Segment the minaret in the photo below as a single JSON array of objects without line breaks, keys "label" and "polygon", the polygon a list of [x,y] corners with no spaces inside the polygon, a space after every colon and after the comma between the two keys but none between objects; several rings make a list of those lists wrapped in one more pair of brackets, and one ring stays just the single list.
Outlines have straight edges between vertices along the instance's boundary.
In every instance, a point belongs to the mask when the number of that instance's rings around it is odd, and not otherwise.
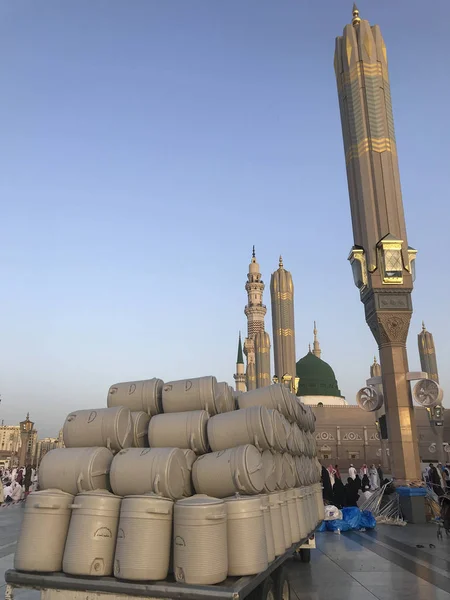
[{"label": "minaret", "polygon": [[241,333],[239,332],[238,348],[236,366],[236,372],[234,377],[236,384],[236,390],[244,392],[246,391],[246,387],[245,383],[246,379],[245,374],[245,368],[242,347],[241,337]]},{"label": "minaret", "polygon": [[312,352],[317,358],[321,358],[321,351],[319,342],[317,336],[317,332],[316,323],[314,320],[314,327],[313,334],[314,332],[313,352]]},{"label": "minaret", "polygon": [[275,376],[279,382],[290,380],[291,382],[292,391],[294,390],[296,371],[295,348],[294,305],[294,288],[291,273],[284,269],[282,257],[280,256],[278,270],[272,273],[270,287],[271,293],[273,335]]},{"label": "minaret", "polygon": [[339,100],[354,239],[354,245],[349,257],[352,266],[354,279],[365,307],[366,320],[379,346],[387,423],[393,474],[398,481],[410,481],[420,479],[420,459],[410,386],[406,378],[409,369],[406,348],[406,342],[412,310],[411,294],[413,285],[415,250],[408,247],[401,191],[390,91],[386,47],[379,28],[360,18],[358,9],[354,4],[352,23],[345,26],[342,36],[337,38],[334,62]]},{"label": "minaret", "polygon": [[256,371],[257,385],[258,388],[271,385],[270,370],[270,349],[271,347],[269,334],[264,331],[260,331],[255,336],[254,342],[255,346]]},{"label": "minaret", "polygon": [[424,322],[422,322],[422,331],[418,335],[418,341],[421,369],[421,370],[428,373],[429,378],[439,383],[436,353],[433,336],[430,332],[427,331]]},{"label": "minaret", "polygon": [[[255,343],[255,339],[258,333],[264,332],[264,318],[267,310],[265,305],[262,304],[263,293],[265,286],[261,278],[260,267],[256,260],[255,249],[253,245],[252,258],[249,267],[248,278],[245,287],[248,297],[248,301],[244,311],[247,318],[248,326],[247,337],[244,343],[244,352],[247,358],[246,382],[248,391],[258,388],[258,378],[256,356],[258,349]],[[269,376],[270,381],[270,362],[258,360],[262,369],[264,364],[264,369],[268,368]],[[268,343],[264,336],[264,344]],[[258,340],[261,340],[259,335]]]}]

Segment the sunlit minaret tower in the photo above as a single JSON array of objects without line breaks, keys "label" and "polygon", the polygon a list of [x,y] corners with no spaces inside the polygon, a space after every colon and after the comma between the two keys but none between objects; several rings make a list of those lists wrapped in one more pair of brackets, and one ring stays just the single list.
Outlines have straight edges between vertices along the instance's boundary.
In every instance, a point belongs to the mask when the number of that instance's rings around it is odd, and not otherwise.
[{"label": "sunlit minaret tower", "polygon": [[265,286],[262,280],[259,265],[256,260],[255,249],[253,245],[252,258],[249,267],[248,278],[245,287],[248,297],[248,301],[244,311],[248,321],[247,337],[244,343],[244,352],[247,358],[246,380],[247,390],[252,390],[270,384],[270,341],[268,335],[265,331],[264,318],[267,310],[263,302],[263,293]]},{"label": "sunlit minaret tower", "polygon": [[234,379],[236,383],[236,390],[244,392],[246,391],[246,383],[245,368],[243,354],[241,338],[241,334],[239,332],[238,348],[236,366],[236,372],[234,376]]},{"label": "sunlit minaret tower", "polygon": [[410,386],[406,376],[409,370],[406,343],[412,311],[411,293],[413,288],[415,250],[408,246],[402,198],[390,89],[386,47],[379,27],[370,25],[368,21],[360,18],[358,9],[354,4],[352,23],[345,26],[342,36],[337,38],[334,62],[339,101],[352,221],[354,242],[349,258],[353,271],[354,280],[365,308],[365,317],[379,348],[388,434],[393,474],[398,481],[408,482],[421,479],[419,449]]},{"label": "sunlit minaret tower", "polygon": [[295,341],[294,312],[294,288],[291,273],[284,269],[282,257],[280,256],[278,270],[272,274],[270,282],[272,314],[275,376],[279,382],[286,381],[290,381],[292,391],[294,391],[296,374]]},{"label": "sunlit minaret tower", "polygon": [[314,328],[313,332],[314,336],[313,349],[312,353],[318,358],[321,358],[321,353],[320,344],[318,340],[317,333],[316,323],[314,320]]}]

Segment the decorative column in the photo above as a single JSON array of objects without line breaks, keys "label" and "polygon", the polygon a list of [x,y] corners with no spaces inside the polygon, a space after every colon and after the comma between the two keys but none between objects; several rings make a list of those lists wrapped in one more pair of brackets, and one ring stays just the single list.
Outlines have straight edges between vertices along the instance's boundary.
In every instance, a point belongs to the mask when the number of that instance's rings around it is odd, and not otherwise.
[{"label": "decorative column", "polygon": [[358,9],[354,4],[352,23],[345,26],[342,36],[337,38],[334,62],[339,100],[354,239],[354,244],[349,257],[352,267],[355,284],[359,288],[367,322],[379,347],[390,452],[394,477],[400,482],[414,481],[421,478],[419,453],[410,386],[407,380],[408,366],[406,343],[412,311],[411,293],[413,288],[415,250],[408,246],[401,191],[390,90],[386,47],[379,28],[360,18]]},{"label": "decorative column", "polygon": [[295,391],[296,366],[295,353],[294,297],[294,288],[291,273],[284,269],[282,257],[280,256],[278,270],[272,274],[270,283],[271,295],[275,374],[278,381],[288,383],[292,391]]}]

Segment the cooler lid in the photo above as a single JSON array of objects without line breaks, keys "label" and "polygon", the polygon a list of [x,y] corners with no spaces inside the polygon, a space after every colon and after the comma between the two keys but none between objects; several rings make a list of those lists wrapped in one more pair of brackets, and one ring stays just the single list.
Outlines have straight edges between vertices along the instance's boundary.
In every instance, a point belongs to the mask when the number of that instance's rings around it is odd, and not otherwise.
[{"label": "cooler lid", "polygon": [[244,462],[247,476],[253,488],[260,491],[263,489],[264,483],[264,471],[261,454],[254,445],[246,445],[244,448]]},{"label": "cooler lid", "polygon": [[202,494],[198,494],[188,498],[182,499],[177,501],[176,504],[180,506],[208,506],[224,504],[224,500],[211,497],[207,495]]},{"label": "cooler lid", "polygon": [[226,505],[228,515],[235,514],[240,514],[249,512],[260,511],[262,515],[262,508],[263,506],[260,495],[250,496],[243,496],[237,493],[235,496],[225,498],[224,501]]},{"label": "cooler lid", "polygon": [[193,450],[189,449],[183,449],[182,451],[184,454],[186,459],[187,465],[189,470],[192,470],[192,466],[195,461],[197,460],[197,456]]},{"label": "cooler lid", "polygon": [[114,411],[114,410],[118,412],[117,419],[115,425],[117,440],[121,448],[126,448],[131,446],[133,442],[133,423],[130,410],[125,407],[118,407],[116,408],[105,409],[107,410]]},{"label": "cooler lid", "polygon": [[190,473],[187,464],[186,458],[182,450],[178,449],[174,449],[170,459],[167,463],[166,481],[166,485],[169,496],[175,499],[182,498],[185,487],[185,482],[187,477],[190,477]]}]

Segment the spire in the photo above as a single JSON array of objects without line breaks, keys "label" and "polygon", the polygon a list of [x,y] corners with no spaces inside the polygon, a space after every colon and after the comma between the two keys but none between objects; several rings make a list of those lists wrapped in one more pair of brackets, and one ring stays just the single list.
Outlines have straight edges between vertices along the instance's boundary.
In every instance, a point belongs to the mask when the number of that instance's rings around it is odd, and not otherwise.
[{"label": "spire", "polygon": [[284,268],[283,265],[283,260],[281,255],[280,254],[279,261],[279,268]]},{"label": "spire", "polygon": [[378,364],[376,356],[374,356],[374,359],[373,366],[376,366]]},{"label": "spire", "polygon": [[243,354],[241,336],[241,332],[239,332],[238,348],[237,357],[237,364],[244,364]]},{"label": "spire", "polygon": [[426,330],[425,324],[423,320],[422,322],[422,331],[425,332]]},{"label": "spire", "polygon": [[356,5],[356,3],[353,4],[352,14],[353,18],[352,21],[352,25],[355,26],[356,26],[360,24],[361,20],[359,16],[359,11]]},{"label": "spire", "polygon": [[29,421],[30,420],[29,417],[29,412],[27,412],[26,420]]},{"label": "spire", "polygon": [[311,345],[309,342],[308,349],[309,353],[311,353]]},{"label": "spire", "polygon": [[253,245],[252,254],[252,258],[255,258],[255,245]]},{"label": "spire", "polygon": [[314,327],[313,331],[314,335],[313,349],[313,353],[317,358],[321,358],[321,351],[319,342],[317,336],[317,332],[316,323],[314,320]]}]

